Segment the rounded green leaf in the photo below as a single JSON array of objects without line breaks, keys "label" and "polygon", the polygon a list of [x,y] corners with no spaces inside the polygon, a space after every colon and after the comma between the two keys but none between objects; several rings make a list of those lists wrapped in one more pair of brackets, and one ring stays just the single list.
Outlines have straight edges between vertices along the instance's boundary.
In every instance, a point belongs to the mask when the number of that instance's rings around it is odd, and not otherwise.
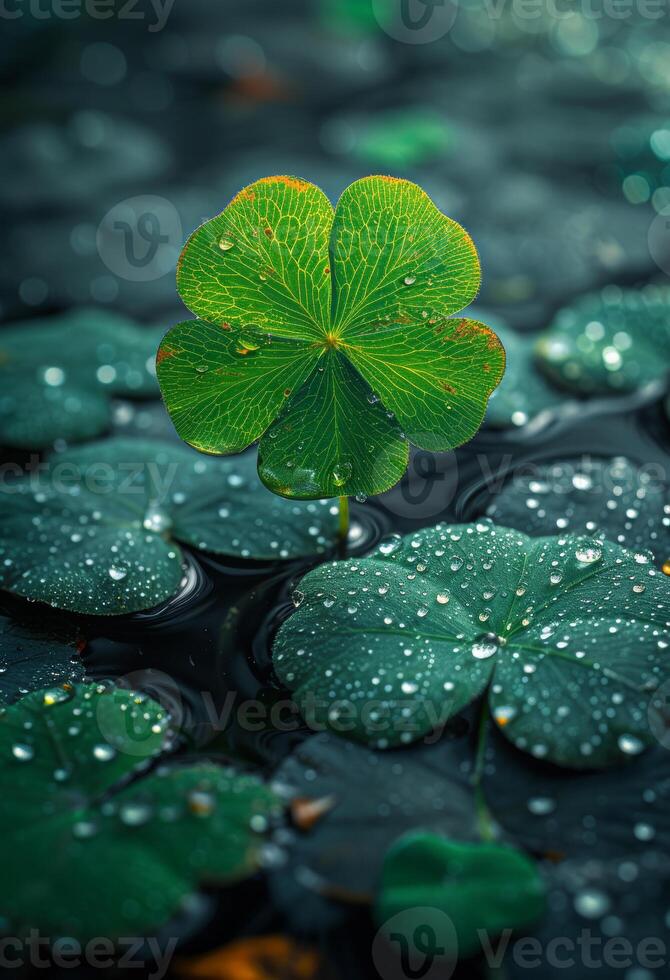
[{"label": "rounded green leaf", "polygon": [[504,371],[504,351],[494,334],[479,322],[447,317],[473,300],[481,279],[473,241],[460,226],[441,213],[419,186],[389,177],[370,177],[353,183],[341,197],[335,212],[318,188],[294,177],[270,177],[243,190],[220,216],[204,224],[189,240],[181,257],[177,284],[187,306],[204,320],[177,325],[161,342],[156,369],[166,405],[180,436],[203,452],[234,453],[262,437],[259,473],[271,490],[292,498],[383,493],[399,480],[407,464],[407,438],[423,448],[447,450],[473,437],[483,418],[488,398]]},{"label": "rounded green leaf", "polygon": [[20,622],[0,611],[0,702],[8,702],[23,694],[43,687],[70,684],[83,679],[84,671],[82,663],[78,656],[75,632],[70,635],[33,623]]},{"label": "rounded green leaf", "polygon": [[499,523],[521,529],[533,535],[563,532],[590,534],[601,540],[606,538],[632,549],[653,551],[659,561],[664,562],[670,557],[670,487],[658,479],[654,466],[638,465],[622,456],[609,459],[575,458],[534,466],[532,473],[524,472],[516,473],[489,505],[487,514]]},{"label": "rounded green leaf", "polygon": [[346,347],[346,353],[377,394],[386,408],[391,410],[411,443],[425,450],[444,451],[466,443],[481,426],[489,397],[502,378],[505,368],[505,351],[496,335],[484,324],[464,318],[444,318],[432,316],[425,322],[390,326],[351,341]]},{"label": "rounded green leaf", "polygon": [[153,360],[160,333],[154,328],[141,327],[121,316],[97,309],[81,309],[55,317],[7,326],[0,337],[0,443],[10,446],[42,449],[57,440],[80,441],[101,434],[110,426],[109,396],[152,397],[158,394]]},{"label": "rounded green leaf", "polygon": [[147,930],[163,925],[201,882],[227,882],[251,874],[259,864],[264,831],[277,807],[276,798],[255,779],[206,763],[180,768],[161,767],[142,777],[145,763],[165,748],[169,721],[161,707],[143,695],[103,685],[88,685],[67,693],[50,690],[29,695],[0,714],[0,785],[4,802],[0,819],[0,856],[5,873],[0,891],[0,912],[14,935],[25,936],[32,928],[49,937],[71,935],[83,942],[94,936],[145,935]]},{"label": "rounded green leaf", "polygon": [[[348,342],[388,324],[418,323],[433,316],[443,317],[457,312],[473,301],[479,289],[481,273],[475,245],[461,226],[440,212],[423,190],[412,182],[384,176],[370,176],[354,182],[342,194],[336,209],[331,244],[334,284],[333,330]],[[433,333],[427,323],[425,334]]]},{"label": "rounded green leaf", "polygon": [[253,326],[272,335],[314,341],[324,337],[330,316],[330,282],[328,244],[333,218],[333,207],[321,190],[306,181],[287,176],[263,178],[242,190],[221,214],[199,227],[189,239],[180,258],[177,279],[180,294],[185,303],[197,316],[218,326],[227,323],[234,327]]},{"label": "rounded green leaf", "polygon": [[587,294],[572,306],[560,311],[548,331],[538,340],[536,349],[542,368],[551,379],[576,392],[587,394],[609,394],[633,391],[667,376],[670,359],[670,290],[666,287],[649,287],[644,290],[623,291],[615,287],[608,287],[598,294]]},{"label": "rounded green leaf", "polygon": [[321,493],[329,497],[360,494],[371,495],[394,485],[402,476],[407,466],[409,446],[395,419],[391,418],[369,387],[344,356],[334,350],[322,357],[318,367],[261,440],[258,458],[258,472],[264,483],[277,494],[300,498],[312,498]]},{"label": "rounded green leaf", "polygon": [[230,460],[208,459],[181,445],[117,438],[52,456],[46,474],[30,475],[0,487],[0,584],[8,591],[61,608],[92,614],[124,614],[153,607],[176,592],[182,578],[182,555],[177,541],[208,552],[246,559],[288,559],[327,551],[336,537],[337,517],[326,500],[300,504],[276,498],[259,482],[253,460],[247,456]]},{"label": "rounded green leaf", "polygon": [[314,369],[319,357],[314,347],[303,341],[259,334],[256,330],[225,329],[196,319],[182,323],[171,330],[160,345],[157,358],[157,374],[169,414],[180,437],[200,451],[211,453],[238,453],[260,437],[283,409],[293,392],[298,391]]},{"label": "rounded green leaf", "polygon": [[323,564],[300,580],[298,610],[281,626],[274,644],[275,672],[301,705],[309,697],[319,710],[319,720],[339,733],[383,747],[416,741],[486,691],[494,720],[516,746],[536,756],[579,769],[622,762],[631,738],[643,746],[654,741],[647,719],[649,696],[668,673],[665,651],[670,638],[670,598],[666,578],[654,569],[649,555],[580,536],[533,538],[485,520],[469,525],[439,525],[381,545],[370,558]]},{"label": "rounded green leaf", "polygon": [[543,914],[545,907],[545,887],[535,864],[520,852],[510,847],[489,843],[474,844],[454,842],[433,834],[418,831],[407,835],[396,842],[386,855],[375,910],[375,918],[383,930],[387,922],[402,913],[402,932],[411,942],[423,924],[422,915],[428,907],[445,913],[454,928],[437,937],[446,956],[466,958],[483,952],[482,939],[491,941],[506,930],[515,930],[533,925]]}]

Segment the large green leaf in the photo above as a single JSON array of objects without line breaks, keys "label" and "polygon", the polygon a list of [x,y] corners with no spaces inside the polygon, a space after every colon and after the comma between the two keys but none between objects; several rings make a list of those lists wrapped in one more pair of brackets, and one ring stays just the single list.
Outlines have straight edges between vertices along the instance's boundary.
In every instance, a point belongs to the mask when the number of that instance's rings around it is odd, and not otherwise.
[{"label": "large green leaf", "polygon": [[[454,930],[446,929],[436,937],[444,955],[465,958],[483,952],[482,933],[490,942],[505,931],[533,925],[543,914],[545,907],[545,887],[535,864],[520,852],[510,847],[492,843],[475,844],[456,842],[434,834],[418,831],[404,836],[391,847],[385,859],[374,915],[383,930],[390,926],[395,933],[401,932],[419,954],[422,950],[417,940],[422,927],[426,926],[426,909],[440,910],[447,916]],[[402,925],[394,917],[402,915]]]},{"label": "large green leaf", "polygon": [[587,294],[572,306],[560,311],[549,329],[538,341],[536,350],[542,367],[549,377],[565,387],[584,394],[609,394],[633,391],[649,383],[668,376],[670,360],[670,290],[666,287],[650,287],[637,291],[623,291],[615,287],[609,287],[598,294]]},{"label": "large green leaf", "polygon": [[302,503],[275,498],[258,480],[253,459],[247,457],[225,460],[204,458],[187,447],[159,442],[117,438],[52,456],[47,472],[38,479],[33,475],[0,486],[0,585],[11,592],[73,611],[97,614],[122,614],[153,607],[176,592],[182,577],[182,555],[177,541],[210,552],[247,559],[287,559],[326,551],[335,538],[337,517],[327,500]]},{"label": "large green leaf", "polygon": [[536,464],[531,471],[515,473],[488,508],[487,514],[501,524],[521,529],[533,535],[563,532],[590,534],[599,539],[607,538],[632,549],[653,551],[659,561],[664,563],[670,556],[670,487],[658,479],[653,467],[637,464],[623,457],[608,459],[574,458],[547,464]]},{"label": "large green leaf", "polygon": [[308,702],[319,709],[319,719],[338,733],[383,747],[418,740],[486,691],[493,718],[515,745],[537,756],[578,768],[605,766],[623,760],[631,739],[642,747],[654,740],[646,719],[650,693],[668,673],[665,650],[670,639],[670,596],[665,578],[653,568],[649,555],[580,536],[533,538],[484,520],[473,524],[427,528],[390,544],[382,544],[370,558],[325,564],[308,573],[300,583],[297,611],[282,625],[274,644],[274,670],[302,708]]},{"label": "large green leaf", "polygon": [[0,820],[0,856],[4,871],[0,893],[0,911],[15,935],[25,936],[32,928],[49,937],[71,935],[83,941],[95,936],[139,935],[166,922],[201,882],[227,882],[251,874],[259,864],[264,831],[277,807],[276,798],[257,780],[205,762],[185,767],[163,767],[141,776],[146,764],[166,747],[169,721],[161,707],[143,695],[104,685],[87,685],[66,693],[59,689],[32,693],[0,714],[0,786],[4,803]]},{"label": "large green leaf", "polygon": [[37,448],[49,446],[58,438],[73,441],[88,439],[105,431],[110,425],[109,395],[151,397],[158,394],[153,361],[160,333],[156,328],[141,327],[121,316],[97,309],[81,309],[57,317],[8,326],[0,332],[0,386],[4,389],[0,399],[0,443],[11,446]]},{"label": "large green leaf", "polygon": [[260,438],[260,476],[272,490],[288,497],[367,494],[385,491],[401,477],[408,459],[408,440],[423,448],[447,450],[470,439],[482,422],[487,401],[504,371],[504,350],[491,330],[469,319],[446,319],[473,300],[480,282],[479,264],[473,243],[461,227],[439,212],[424,192],[410,182],[375,176],[355,182],[344,192],[335,211],[319,189],[294,177],[271,177],[243,189],[224,212],[193,233],[179,261],[178,286],[185,303],[201,319],[178,325],[162,340],[156,367],[165,402],[179,435],[200,450],[223,454],[236,452]]},{"label": "large green leaf", "polygon": [[77,653],[77,644],[74,630],[70,635],[34,624],[30,625],[16,620],[0,611],[0,702],[13,700],[18,696],[38,688],[73,683],[84,678],[84,669]]}]

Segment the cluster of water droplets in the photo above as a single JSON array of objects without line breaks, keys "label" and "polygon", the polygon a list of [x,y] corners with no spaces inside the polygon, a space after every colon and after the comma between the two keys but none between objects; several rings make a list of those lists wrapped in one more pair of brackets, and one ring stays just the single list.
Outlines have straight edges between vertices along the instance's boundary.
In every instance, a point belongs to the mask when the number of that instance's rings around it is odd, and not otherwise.
[{"label": "cluster of water droplets", "polygon": [[517,527],[529,533],[553,534],[568,531],[608,539],[630,548],[654,550],[662,559],[670,557],[670,488],[658,478],[652,468],[639,465],[625,458],[597,459],[586,457],[535,466],[533,474],[523,473],[515,474],[490,505],[486,513],[500,523]]}]

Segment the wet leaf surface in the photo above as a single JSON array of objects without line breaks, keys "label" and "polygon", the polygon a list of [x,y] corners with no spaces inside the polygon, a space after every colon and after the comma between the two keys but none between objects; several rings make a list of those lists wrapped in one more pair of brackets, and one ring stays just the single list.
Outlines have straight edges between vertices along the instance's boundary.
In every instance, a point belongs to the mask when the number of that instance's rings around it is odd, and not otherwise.
[{"label": "wet leaf surface", "polygon": [[[169,746],[169,719],[161,707],[143,695],[103,685],[88,685],[66,692],[59,688],[32,693],[0,714],[0,781],[5,805],[0,819],[2,862],[6,871],[0,907],[14,934],[22,936],[35,927],[45,936],[72,935],[83,941],[94,936],[142,935],[144,930],[164,924],[201,882],[226,882],[250,875],[258,866],[269,819],[278,809],[277,800],[258,780],[205,762],[183,767],[160,766],[145,774],[146,764]],[[98,887],[102,875],[106,888]]]},{"label": "wet leaf surface", "polygon": [[67,635],[64,631],[40,627],[38,623],[20,622],[0,610],[0,702],[9,702],[26,693],[43,687],[71,684],[84,678],[84,667],[78,656],[77,636],[74,629]]},{"label": "wet leaf surface", "polygon": [[253,459],[208,460],[188,448],[165,443],[119,438],[54,455],[45,476],[32,474],[0,488],[0,512],[4,521],[0,538],[0,582],[7,591],[76,612],[109,615],[148,609],[174,594],[183,578],[181,543],[205,551],[247,559],[288,559],[325,551],[334,539],[337,519],[328,501],[297,503],[274,497],[258,480]]},{"label": "wet leaf surface", "polygon": [[497,389],[492,393],[486,415],[486,424],[496,428],[521,427],[536,419],[542,413],[557,406],[565,399],[565,395],[550,385],[538,368],[535,358],[533,335],[525,336],[493,319],[492,324],[506,351],[506,365],[504,377]]},{"label": "wet leaf surface", "polygon": [[537,757],[580,769],[614,764],[653,741],[647,722],[649,696],[667,676],[666,651],[670,638],[667,579],[653,568],[649,555],[580,536],[533,538],[484,520],[471,525],[438,525],[380,546],[370,558],[325,564],[307,574],[298,585],[297,610],[281,627],[274,643],[274,669],[302,709],[309,703],[319,721],[340,734],[381,748],[417,740],[486,692],[495,723],[514,744]]}]

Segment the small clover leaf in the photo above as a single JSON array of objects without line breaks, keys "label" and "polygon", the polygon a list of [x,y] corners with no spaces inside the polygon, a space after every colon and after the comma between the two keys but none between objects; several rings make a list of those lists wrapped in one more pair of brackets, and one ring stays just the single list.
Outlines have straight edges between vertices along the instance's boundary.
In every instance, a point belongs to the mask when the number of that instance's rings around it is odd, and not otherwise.
[{"label": "small clover leaf", "polygon": [[186,447],[163,442],[116,438],[52,456],[47,473],[35,481],[33,474],[0,486],[0,585],[8,591],[64,609],[91,614],[122,614],[151,608],[176,593],[183,576],[180,543],[204,551],[246,559],[289,559],[326,551],[335,538],[337,520],[326,501],[301,502],[278,499],[259,482],[253,459],[244,456],[233,460],[207,459]]},{"label": "small clover leaf", "polygon": [[78,442],[99,435],[109,428],[111,423],[110,396],[141,398],[153,397],[158,394],[153,362],[153,355],[159,336],[155,328],[141,327],[121,316],[94,309],[83,309],[55,317],[29,323],[8,326],[0,333],[0,384],[5,389],[0,398],[0,443],[7,446],[38,449],[52,445],[56,439]]},{"label": "small clover leaf", "polygon": [[305,498],[376,494],[398,482],[408,462],[408,442],[429,450],[447,450],[470,440],[482,423],[488,398],[504,373],[504,351],[496,336],[484,324],[451,315],[472,302],[480,282],[479,262],[472,241],[460,226],[442,214],[416,184],[387,177],[371,177],[355,182],[343,194],[335,211],[318,187],[292,177],[269,177],[244,189],[223,212],[192,234],[179,261],[178,284],[183,301],[199,318],[175,326],[162,341],[157,358],[157,373],[166,405],[180,437],[205,453],[236,453],[259,439],[259,474],[269,488],[283,496]]},{"label": "small clover leaf", "polygon": [[391,847],[385,859],[375,911],[377,921],[383,930],[387,921],[399,925],[394,917],[402,913],[402,933],[411,941],[425,923],[425,909],[440,910],[448,916],[452,928],[439,934],[441,954],[453,958],[465,958],[483,952],[482,933],[490,940],[510,929],[518,929],[535,924],[545,911],[545,887],[535,864],[522,853],[508,846],[492,843],[459,843],[431,833],[416,831],[401,838]]},{"label": "small clover leaf", "polygon": [[670,290],[665,287],[649,287],[644,290],[623,291],[616,287],[608,287],[598,294],[587,294],[573,305],[560,311],[548,331],[538,340],[536,349],[541,367],[552,381],[578,393],[607,395],[635,391],[651,383],[668,378],[670,362]]},{"label": "small clover leaf", "polygon": [[242,878],[256,871],[270,818],[279,811],[277,798],[256,779],[206,762],[185,766],[163,766],[145,774],[146,763],[157,758],[168,744],[169,720],[161,707],[142,694],[104,685],[79,685],[68,693],[60,689],[35,692],[0,713],[0,786],[4,803],[0,820],[0,856],[5,873],[0,894],[0,912],[16,935],[25,936],[33,928],[48,936],[71,935],[83,941],[95,936],[143,935],[145,930],[163,925],[200,883],[224,883]]},{"label": "small clover leaf", "polygon": [[670,637],[670,600],[666,578],[655,569],[648,554],[632,552],[612,543],[579,536],[533,538],[485,520],[469,525],[438,525],[382,546],[369,558],[321,565],[300,580],[300,606],[278,631],[273,654],[276,674],[301,704],[308,694],[322,708],[323,720],[335,732],[383,747],[416,741],[485,692],[494,721],[517,747],[558,764],[580,768],[607,766],[624,760],[631,741],[643,748],[654,740],[646,717],[650,695],[668,673],[666,650]]}]

